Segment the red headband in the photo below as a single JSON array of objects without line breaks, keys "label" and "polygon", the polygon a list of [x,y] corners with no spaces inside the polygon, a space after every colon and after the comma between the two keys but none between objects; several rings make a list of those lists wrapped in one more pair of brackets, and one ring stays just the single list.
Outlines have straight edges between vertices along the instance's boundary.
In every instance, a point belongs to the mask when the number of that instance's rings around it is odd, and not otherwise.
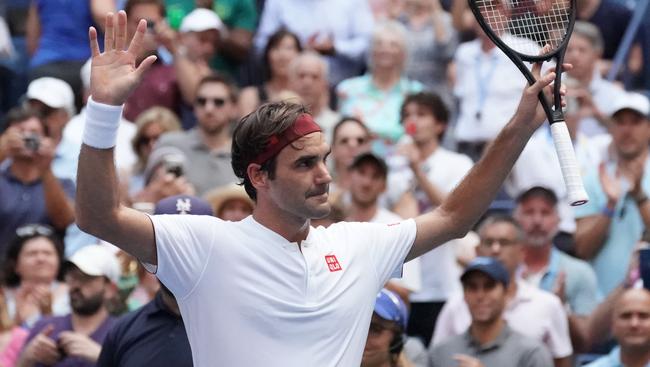
[{"label": "red headband", "polygon": [[279,153],[286,146],[296,140],[310,133],[322,131],[320,127],[313,119],[311,115],[305,113],[299,116],[291,127],[280,133],[271,136],[266,147],[252,162],[261,165]]}]

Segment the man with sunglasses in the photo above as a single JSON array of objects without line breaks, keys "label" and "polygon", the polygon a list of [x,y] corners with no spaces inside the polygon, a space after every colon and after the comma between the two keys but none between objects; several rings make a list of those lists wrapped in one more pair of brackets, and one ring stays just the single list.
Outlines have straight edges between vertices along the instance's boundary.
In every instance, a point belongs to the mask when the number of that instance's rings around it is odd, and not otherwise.
[{"label": "man with sunglasses", "polygon": [[225,79],[217,75],[209,75],[199,82],[194,103],[194,112],[197,119],[197,126],[187,131],[180,131],[163,134],[157,144],[155,150],[170,146],[179,149],[184,155],[188,163],[183,168],[185,178],[195,187],[198,197],[212,189],[235,183],[236,179],[231,166],[231,155],[230,151],[231,139],[230,131],[232,122],[236,113],[235,97],[232,85]]}]

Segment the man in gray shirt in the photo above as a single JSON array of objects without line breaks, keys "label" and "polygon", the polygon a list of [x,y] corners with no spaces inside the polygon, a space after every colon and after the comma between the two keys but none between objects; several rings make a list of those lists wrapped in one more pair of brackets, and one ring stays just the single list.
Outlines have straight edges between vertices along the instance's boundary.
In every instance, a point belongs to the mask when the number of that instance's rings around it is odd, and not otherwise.
[{"label": "man in gray shirt", "polygon": [[448,339],[429,350],[429,366],[436,367],[553,367],[553,360],[547,349],[539,342],[515,331],[510,328],[502,317],[506,302],[506,291],[509,280],[509,273],[499,261],[493,258],[485,257],[478,257],[470,263],[461,277],[465,300],[468,306],[472,319],[471,325],[465,333]]}]

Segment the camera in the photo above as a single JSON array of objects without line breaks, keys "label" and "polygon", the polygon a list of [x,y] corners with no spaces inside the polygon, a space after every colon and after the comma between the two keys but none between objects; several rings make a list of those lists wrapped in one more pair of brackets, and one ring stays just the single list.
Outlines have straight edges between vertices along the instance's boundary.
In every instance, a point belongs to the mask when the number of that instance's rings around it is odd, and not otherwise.
[{"label": "camera", "polygon": [[40,138],[38,135],[34,134],[28,134],[23,137],[24,147],[34,152],[38,151],[38,150],[40,146]]},{"label": "camera", "polygon": [[164,156],[163,163],[166,172],[171,174],[175,176],[175,177],[179,177],[183,175],[183,158],[172,154]]},{"label": "camera", "polygon": [[156,22],[152,20],[147,19],[146,21],[147,23],[146,27],[148,32],[155,33]]}]

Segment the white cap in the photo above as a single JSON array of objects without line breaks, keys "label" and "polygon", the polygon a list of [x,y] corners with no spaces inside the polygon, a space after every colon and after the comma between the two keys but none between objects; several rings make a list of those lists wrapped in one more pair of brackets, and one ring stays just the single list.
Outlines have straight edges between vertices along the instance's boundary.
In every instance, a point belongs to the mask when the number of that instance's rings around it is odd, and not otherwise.
[{"label": "white cap", "polygon": [[198,8],[192,11],[183,18],[180,27],[180,32],[199,32],[213,29],[222,31],[224,28],[224,24],[216,13],[210,9]]},{"label": "white cap", "polygon": [[83,86],[86,91],[90,90],[91,68],[91,63],[92,59],[88,59],[81,68],[80,71],[80,76],[82,83]]},{"label": "white cap", "polygon": [[650,114],[650,102],[646,96],[642,94],[634,92],[624,92],[615,98],[611,111],[610,116],[612,116],[616,113],[620,111],[625,109],[629,109],[637,112],[647,118]]},{"label": "white cap", "polygon": [[88,245],[78,250],[68,259],[67,263],[71,263],[81,270],[84,273],[91,276],[105,276],[114,283],[119,282],[120,272],[120,266],[115,254],[103,246],[97,245]]},{"label": "white cap", "polygon": [[49,107],[57,109],[62,108],[66,109],[70,116],[71,117],[75,115],[74,96],[74,92],[68,83],[60,79],[49,77],[43,77],[34,80],[29,84],[26,95],[26,98],[40,101]]}]

